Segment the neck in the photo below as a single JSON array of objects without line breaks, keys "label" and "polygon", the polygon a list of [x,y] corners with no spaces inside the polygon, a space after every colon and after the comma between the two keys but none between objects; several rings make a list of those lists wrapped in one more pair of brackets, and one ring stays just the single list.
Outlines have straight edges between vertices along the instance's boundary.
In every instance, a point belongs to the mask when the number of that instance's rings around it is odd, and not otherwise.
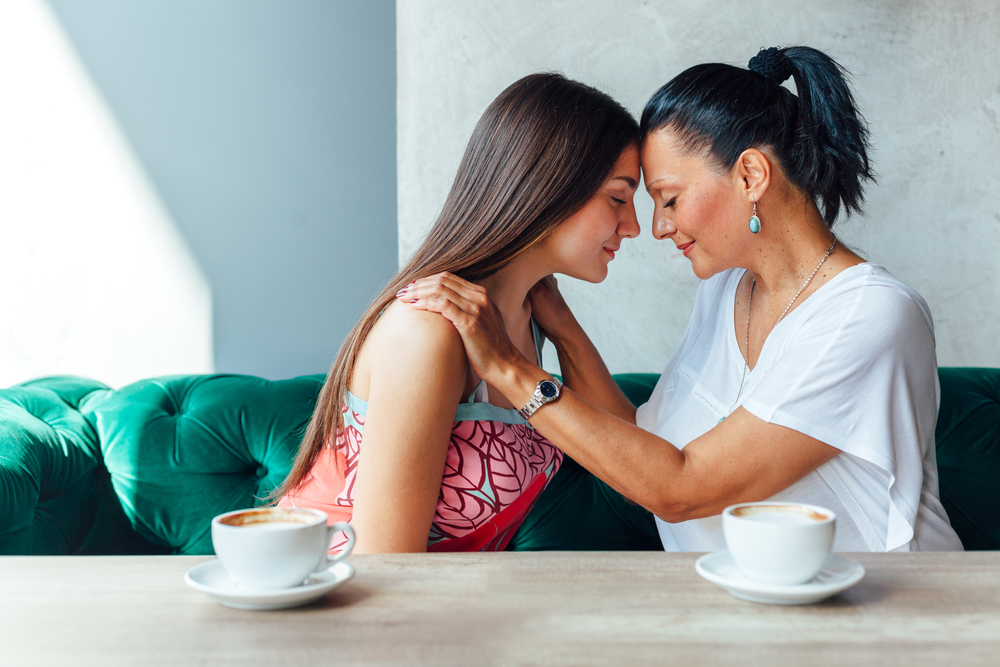
[{"label": "neck", "polygon": [[542,278],[550,273],[534,259],[533,254],[529,251],[516,258],[512,263],[495,274],[479,282],[487,289],[490,299],[501,311],[508,333],[512,336],[527,327],[532,312],[527,297],[528,291]]},{"label": "neck", "polygon": [[834,241],[834,236],[825,223],[816,206],[810,201],[768,203],[765,210],[763,199],[760,206],[761,219],[765,221],[760,235],[751,246],[745,265],[752,273],[760,296],[779,301],[798,292]]}]

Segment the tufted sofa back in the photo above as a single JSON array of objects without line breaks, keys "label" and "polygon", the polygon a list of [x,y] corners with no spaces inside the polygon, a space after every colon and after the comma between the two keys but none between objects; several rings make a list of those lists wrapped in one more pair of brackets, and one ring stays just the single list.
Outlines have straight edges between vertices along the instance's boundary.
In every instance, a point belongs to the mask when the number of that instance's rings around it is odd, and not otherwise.
[{"label": "tufted sofa back", "polygon": [[[226,511],[256,505],[286,477],[324,378],[320,374],[273,382],[249,376],[213,375],[168,377],[145,380],[114,391],[94,380],[71,377],[45,378],[0,391],[0,554],[211,554],[210,517]],[[1000,369],[941,368],[942,401],[936,433],[942,502],[967,549],[1000,549]],[[597,496],[608,497],[608,488],[578,467],[567,466],[567,474],[543,494],[516,539],[517,548],[587,548],[577,535],[546,535],[552,524],[592,526],[588,507],[611,507],[619,519],[632,524],[616,544],[625,549],[657,546],[653,525],[643,526],[634,506],[590,500]],[[630,400],[639,405],[648,398],[658,377],[653,373],[615,376]]]},{"label": "tufted sofa back", "polygon": [[967,550],[1000,550],[1000,369],[986,368],[940,368],[941,404],[935,433],[941,499],[953,526]]},{"label": "tufted sofa back", "polygon": [[141,381],[116,391],[85,378],[57,377],[34,381],[0,392],[0,553],[158,553],[197,554],[212,553],[209,519],[217,513],[255,505],[286,477],[323,380],[322,374],[272,382],[250,376],[212,375],[166,377]]}]

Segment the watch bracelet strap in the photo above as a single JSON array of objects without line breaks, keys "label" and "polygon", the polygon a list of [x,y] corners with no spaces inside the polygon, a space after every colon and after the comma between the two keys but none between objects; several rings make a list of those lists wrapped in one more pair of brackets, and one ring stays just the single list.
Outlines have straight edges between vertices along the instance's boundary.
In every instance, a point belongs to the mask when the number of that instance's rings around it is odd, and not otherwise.
[{"label": "watch bracelet strap", "polygon": [[[525,406],[517,410],[520,416],[527,421],[538,409],[550,401],[543,402],[536,383],[536,390],[529,399]],[[563,387],[563,383],[556,377],[546,378],[552,382],[560,389]]]}]

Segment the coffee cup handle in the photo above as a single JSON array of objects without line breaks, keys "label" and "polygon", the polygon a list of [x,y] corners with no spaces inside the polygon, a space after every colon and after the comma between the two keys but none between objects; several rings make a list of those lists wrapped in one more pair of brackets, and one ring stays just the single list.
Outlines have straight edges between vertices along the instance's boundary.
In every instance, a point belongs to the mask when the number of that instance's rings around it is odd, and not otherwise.
[{"label": "coffee cup handle", "polygon": [[336,556],[332,556],[325,552],[326,558],[321,557],[316,572],[322,571],[343,559],[350,554],[353,549],[355,542],[355,534],[350,524],[343,522],[337,522],[327,528],[327,534],[326,545],[329,545],[335,533],[342,531],[347,535],[348,541],[344,548]]}]

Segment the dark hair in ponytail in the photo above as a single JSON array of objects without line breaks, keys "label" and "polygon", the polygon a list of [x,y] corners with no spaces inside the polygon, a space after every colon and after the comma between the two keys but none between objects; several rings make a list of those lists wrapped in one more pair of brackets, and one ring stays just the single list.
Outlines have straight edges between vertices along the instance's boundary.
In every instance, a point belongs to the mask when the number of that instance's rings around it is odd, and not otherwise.
[{"label": "dark hair in ponytail", "polygon": [[[751,147],[768,147],[791,182],[815,201],[827,225],[832,227],[842,208],[849,212],[861,212],[865,182],[876,180],[868,158],[869,133],[848,86],[844,69],[827,55],[811,47],[798,47],[762,50],[747,69],[716,63],[697,65],[686,70],[659,89],[646,104],[639,126],[643,138],[665,126],[678,135],[690,151],[705,150],[725,171],[731,169],[742,152]],[[795,80],[798,96],[780,85],[790,74]]]}]

